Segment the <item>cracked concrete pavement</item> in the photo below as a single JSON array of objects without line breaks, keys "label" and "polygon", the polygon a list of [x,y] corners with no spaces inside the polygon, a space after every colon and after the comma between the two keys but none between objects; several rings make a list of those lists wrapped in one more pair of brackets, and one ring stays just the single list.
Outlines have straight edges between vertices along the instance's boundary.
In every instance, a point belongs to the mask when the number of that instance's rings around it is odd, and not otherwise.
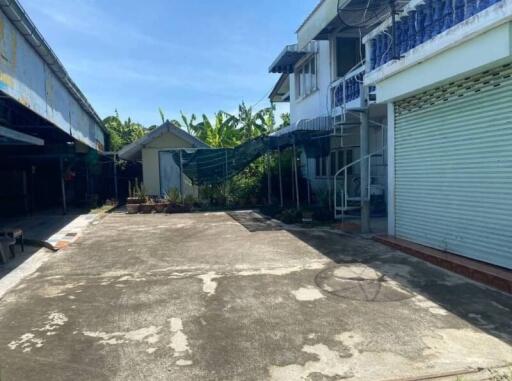
[{"label": "cracked concrete pavement", "polygon": [[471,373],[472,369],[512,365],[512,297],[456,276],[369,240],[322,229],[284,228],[251,212],[171,215],[128,215],[113,213],[85,231],[83,237],[67,249],[55,254],[33,274],[23,280],[0,301],[0,375],[2,380],[285,380],[364,380],[376,381],[444,374]]}]

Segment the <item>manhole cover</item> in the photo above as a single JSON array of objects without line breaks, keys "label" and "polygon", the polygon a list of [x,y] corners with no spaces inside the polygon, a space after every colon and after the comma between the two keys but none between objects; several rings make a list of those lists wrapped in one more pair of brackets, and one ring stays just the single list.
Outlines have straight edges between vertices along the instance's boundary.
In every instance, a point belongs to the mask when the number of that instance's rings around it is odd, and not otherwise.
[{"label": "manhole cover", "polygon": [[365,264],[351,263],[329,268],[317,274],[315,280],[318,287],[327,292],[336,296],[353,300],[372,302],[387,302],[404,300],[412,297],[415,295],[403,285],[393,279]]}]

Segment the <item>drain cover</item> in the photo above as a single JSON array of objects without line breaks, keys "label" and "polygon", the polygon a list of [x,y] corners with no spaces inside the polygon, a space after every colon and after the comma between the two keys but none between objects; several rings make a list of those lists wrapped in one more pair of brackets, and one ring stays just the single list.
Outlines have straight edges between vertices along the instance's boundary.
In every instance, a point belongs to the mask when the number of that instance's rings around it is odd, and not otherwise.
[{"label": "drain cover", "polygon": [[398,281],[393,279],[365,264],[352,263],[326,269],[317,274],[315,281],[318,287],[327,292],[336,296],[348,299],[371,302],[387,302],[404,300],[412,297],[415,295]]}]

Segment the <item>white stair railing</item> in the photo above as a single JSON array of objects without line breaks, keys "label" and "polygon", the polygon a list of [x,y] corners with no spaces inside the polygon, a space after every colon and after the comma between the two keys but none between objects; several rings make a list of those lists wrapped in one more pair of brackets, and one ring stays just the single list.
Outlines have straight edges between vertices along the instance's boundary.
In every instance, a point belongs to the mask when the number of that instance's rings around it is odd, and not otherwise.
[{"label": "white stair railing", "polygon": [[[371,179],[372,177],[371,172],[372,166],[371,168],[372,157],[381,156],[386,149],[386,145],[380,149],[356,160],[345,166],[336,172],[333,179],[334,191],[334,218],[337,219],[341,217],[342,221],[344,220],[345,212],[349,210],[361,208],[360,206],[354,207],[349,206],[349,201],[370,201],[371,195]],[[366,192],[358,197],[350,197],[348,193],[348,169],[364,160],[368,160],[368,168],[367,175],[368,175]],[[338,197],[338,183],[337,179],[341,173],[343,176],[343,187]]]}]

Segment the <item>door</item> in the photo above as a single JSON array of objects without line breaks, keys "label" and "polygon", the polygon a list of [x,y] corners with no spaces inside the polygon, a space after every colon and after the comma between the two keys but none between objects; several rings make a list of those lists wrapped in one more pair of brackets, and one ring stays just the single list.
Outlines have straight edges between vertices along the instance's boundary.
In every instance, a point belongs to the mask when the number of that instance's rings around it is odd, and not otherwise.
[{"label": "door", "polygon": [[395,112],[395,200],[396,210],[395,231],[397,237],[457,254],[512,269],[512,69],[509,64],[418,95],[396,103]]},{"label": "door", "polygon": [[180,192],[180,169],[179,164],[176,163],[173,157],[173,151],[159,151],[159,166],[160,188],[160,195],[163,196],[170,190],[175,187]]}]

